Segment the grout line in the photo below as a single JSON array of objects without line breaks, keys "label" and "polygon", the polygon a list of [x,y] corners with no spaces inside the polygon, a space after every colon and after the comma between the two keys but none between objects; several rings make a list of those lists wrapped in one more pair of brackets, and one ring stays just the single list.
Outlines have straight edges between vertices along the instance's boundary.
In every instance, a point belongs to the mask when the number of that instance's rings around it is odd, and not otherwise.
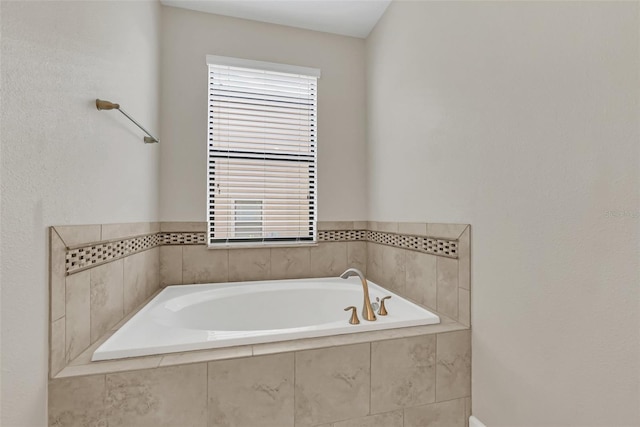
[{"label": "grout line", "polygon": [[182,286],[184,283],[184,246],[182,245],[179,246],[180,250],[180,261],[181,259],[180,272],[181,276],[180,283]]},{"label": "grout line", "polygon": [[122,291],[122,301],[123,315],[121,319],[117,322],[116,321],[116,326],[125,316],[126,318],[126,314],[123,314],[126,312],[125,303],[125,290],[126,286],[125,267],[125,262],[123,259],[122,266],[122,284],[123,282]]},{"label": "grout line", "polygon": [[[293,423],[295,426],[296,422],[296,393],[296,377],[297,379],[296,370],[296,357],[297,353],[295,350],[293,353]],[[253,345],[252,347],[252,352],[253,350]]]},{"label": "grout line", "polygon": [[229,282],[229,256],[230,258],[229,252],[231,251],[227,250],[226,252],[227,256],[227,267],[226,265],[227,271],[227,280],[225,281]]},{"label": "grout line", "polygon": [[93,277],[95,272],[96,271],[90,270],[89,271],[89,311],[88,309],[89,317],[89,323],[88,321],[89,327],[89,348],[93,343],[92,338],[92,301],[93,299],[91,290],[92,290]]},{"label": "grout line", "polygon": [[372,397],[372,380],[373,376],[372,355],[372,344],[373,343],[369,342],[369,350],[370,348],[369,355],[369,372],[370,370],[369,377],[369,409],[368,414],[371,415],[372,413],[372,403],[371,405]]},{"label": "grout line", "polygon": [[103,388],[102,411],[104,415],[107,425],[109,424],[108,420],[109,416],[109,411],[107,411],[106,404],[108,396],[107,383],[107,374],[102,374],[104,383]]},{"label": "grout line", "polygon": [[451,402],[461,400],[464,402],[465,399],[469,398],[469,396],[465,396],[463,397],[459,397],[445,400],[431,403],[423,405],[417,405],[420,406],[425,406],[434,405],[438,404]]},{"label": "grout line", "polygon": [[434,369],[434,403],[438,401],[437,398],[437,394],[438,386],[437,388],[438,368],[438,336],[441,334],[435,334],[435,338],[434,361],[435,364]]},{"label": "grout line", "polygon": [[207,425],[208,425],[211,418],[209,402],[210,402],[210,387],[209,380],[210,382],[209,371],[209,362],[205,362],[206,366],[206,404],[207,412],[206,410],[207,421]]},{"label": "grout line", "polygon": [[438,260],[436,257],[436,272],[435,276],[436,282],[436,290],[435,307],[436,311],[440,311],[438,309],[438,292],[440,285],[439,287],[438,272]]}]

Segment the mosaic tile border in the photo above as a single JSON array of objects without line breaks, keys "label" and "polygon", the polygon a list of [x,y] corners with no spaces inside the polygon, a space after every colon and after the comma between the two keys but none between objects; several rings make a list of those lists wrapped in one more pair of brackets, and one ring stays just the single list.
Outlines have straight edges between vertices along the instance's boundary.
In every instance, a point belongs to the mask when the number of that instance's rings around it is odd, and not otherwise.
[{"label": "mosaic tile border", "polygon": [[[133,254],[164,245],[206,245],[206,232],[160,232],[112,241],[94,243],[86,246],[67,249],[65,259],[65,274],[69,275],[119,259]],[[451,240],[386,232],[363,230],[324,230],[318,232],[318,242],[365,241],[452,258],[458,258],[458,240]]]},{"label": "mosaic tile border", "polygon": [[424,236],[405,235],[393,233],[372,231],[368,231],[366,240],[370,242],[411,250],[427,253],[435,255],[453,258],[458,258],[458,240],[441,239]]},{"label": "mosaic tile border", "polygon": [[317,232],[318,236],[318,241],[367,241],[367,230],[324,230]]},{"label": "mosaic tile border", "polygon": [[161,241],[161,236],[157,233],[150,234],[112,241],[94,243],[87,246],[79,247],[71,249],[67,249],[65,257],[65,271],[67,275],[78,272],[140,252],[159,246]]},{"label": "mosaic tile border", "polygon": [[206,233],[204,232],[161,232],[160,235],[161,237],[162,245],[203,245],[207,244]]},{"label": "mosaic tile border", "polygon": [[364,230],[329,230],[329,231],[318,231],[318,241],[365,241],[411,250],[442,256],[453,258],[458,258],[458,244],[457,240],[452,240],[422,236],[408,235],[396,233]]},{"label": "mosaic tile border", "polygon": [[65,271],[67,275],[75,273],[113,261],[140,252],[164,245],[202,245],[206,244],[206,233],[202,232],[160,232],[123,239],[111,241],[94,243],[89,245],[71,249],[67,249],[65,259]]}]

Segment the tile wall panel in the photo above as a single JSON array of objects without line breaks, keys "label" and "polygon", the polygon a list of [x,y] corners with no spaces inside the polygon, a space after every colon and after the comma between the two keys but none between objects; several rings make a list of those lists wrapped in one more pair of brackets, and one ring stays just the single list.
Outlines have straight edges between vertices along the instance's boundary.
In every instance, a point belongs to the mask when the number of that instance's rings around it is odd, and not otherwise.
[{"label": "tile wall panel", "polygon": [[150,369],[135,369],[125,372],[54,379],[49,382],[49,425],[62,427],[89,426],[104,426],[277,427],[403,427],[465,427],[470,411],[468,355],[469,351],[469,331],[459,331],[364,343],[254,357],[237,357],[233,359]]}]

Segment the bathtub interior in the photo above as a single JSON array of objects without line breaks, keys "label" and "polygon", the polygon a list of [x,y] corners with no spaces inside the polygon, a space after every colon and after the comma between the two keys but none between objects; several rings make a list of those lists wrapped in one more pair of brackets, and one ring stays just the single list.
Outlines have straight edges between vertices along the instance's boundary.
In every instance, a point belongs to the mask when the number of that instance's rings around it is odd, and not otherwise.
[{"label": "bathtub interior", "polygon": [[[353,277],[346,280],[331,278],[169,286],[163,290],[94,352],[93,361],[216,348],[337,335],[440,323],[439,317],[425,309],[369,281],[369,293],[372,301],[391,295],[386,302],[388,316],[378,316],[375,322],[365,321],[360,314],[363,303],[363,292],[359,278]],[[349,306],[356,306],[361,320],[359,325],[349,324],[350,313],[343,310]]]}]

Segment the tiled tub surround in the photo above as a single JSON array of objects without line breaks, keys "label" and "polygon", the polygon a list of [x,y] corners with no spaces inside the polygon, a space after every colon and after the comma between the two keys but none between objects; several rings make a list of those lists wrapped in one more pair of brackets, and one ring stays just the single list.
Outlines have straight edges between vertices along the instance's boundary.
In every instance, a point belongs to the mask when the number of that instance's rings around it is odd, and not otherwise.
[{"label": "tiled tub surround", "polygon": [[122,319],[159,289],[160,252],[158,247],[149,248],[110,262],[69,275],[66,271],[66,255],[72,248],[82,246],[92,242],[109,241],[125,238],[134,235],[146,235],[159,232],[159,223],[138,223],[134,224],[117,224],[50,227],[50,375],[54,376],[88,347],[102,337]]},{"label": "tiled tub surround", "polygon": [[130,371],[50,380],[49,422],[51,426],[76,426],[93,425],[126,426],[255,427],[259,426],[406,427],[464,427],[470,413],[470,330],[457,331],[307,350],[294,350],[273,354]]},{"label": "tiled tub surround", "polygon": [[[336,276],[352,265],[367,273],[370,279],[436,312],[469,326],[469,226],[450,224],[355,222],[320,222],[318,226],[320,242],[314,246],[247,249],[206,249],[204,237],[205,223],[188,223],[184,222],[113,224],[51,227],[51,333],[50,372],[52,377],[155,291],[159,285]],[[90,256],[91,263],[71,261],[81,250]],[[440,252],[438,257],[429,251]]]},{"label": "tiled tub surround", "polygon": [[367,277],[374,282],[380,284],[388,289],[441,314],[470,327],[470,227],[466,225],[448,224],[390,223],[377,223],[374,225],[388,232],[411,235],[421,233],[436,237],[432,240],[442,241],[456,241],[456,257],[440,256],[404,248],[385,245],[372,242],[367,242]]},{"label": "tiled tub surround", "polygon": [[[441,426],[452,427],[465,426],[470,412],[470,332],[468,328],[469,264],[469,229],[465,225],[343,222],[318,224],[320,231],[363,230],[403,235],[435,237],[456,242],[456,256],[436,256],[420,251],[360,240],[322,242],[310,247],[231,250],[207,250],[204,245],[180,240],[187,233],[203,233],[203,223],[176,223],[59,227],[52,231],[51,256],[52,376],[59,372],[49,385],[50,425],[117,425],[264,426]],[[114,321],[144,299],[143,294],[154,295],[158,284],[170,284],[282,278],[335,276],[349,266],[369,271],[370,279],[434,310],[443,319],[441,324],[410,328],[127,359],[123,361],[89,362],[92,352],[126,320]],[[157,233],[170,233],[174,242],[138,252],[108,263],[66,276],[64,255],[68,248],[78,248],[89,243]],[[110,309],[98,310],[92,300],[92,277],[105,278],[94,282],[107,283],[115,289],[95,291]],[[87,343],[85,328],[75,325],[72,320],[82,319],[88,327],[89,346],[83,352],[74,342],[65,342],[66,334],[83,337],[80,346]],[[453,308],[450,288],[458,288],[458,323],[437,310]],[[90,292],[74,292],[81,276],[88,275]],[[157,273],[140,276],[145,264]],[[115,295],[122,291],[122,311]],[[386,265],[395,268],[395,276],[387,272]],[[94,342],[95,336],[103,329],[107,331]],[[453,263],[438,263],[441,258]]]}]

